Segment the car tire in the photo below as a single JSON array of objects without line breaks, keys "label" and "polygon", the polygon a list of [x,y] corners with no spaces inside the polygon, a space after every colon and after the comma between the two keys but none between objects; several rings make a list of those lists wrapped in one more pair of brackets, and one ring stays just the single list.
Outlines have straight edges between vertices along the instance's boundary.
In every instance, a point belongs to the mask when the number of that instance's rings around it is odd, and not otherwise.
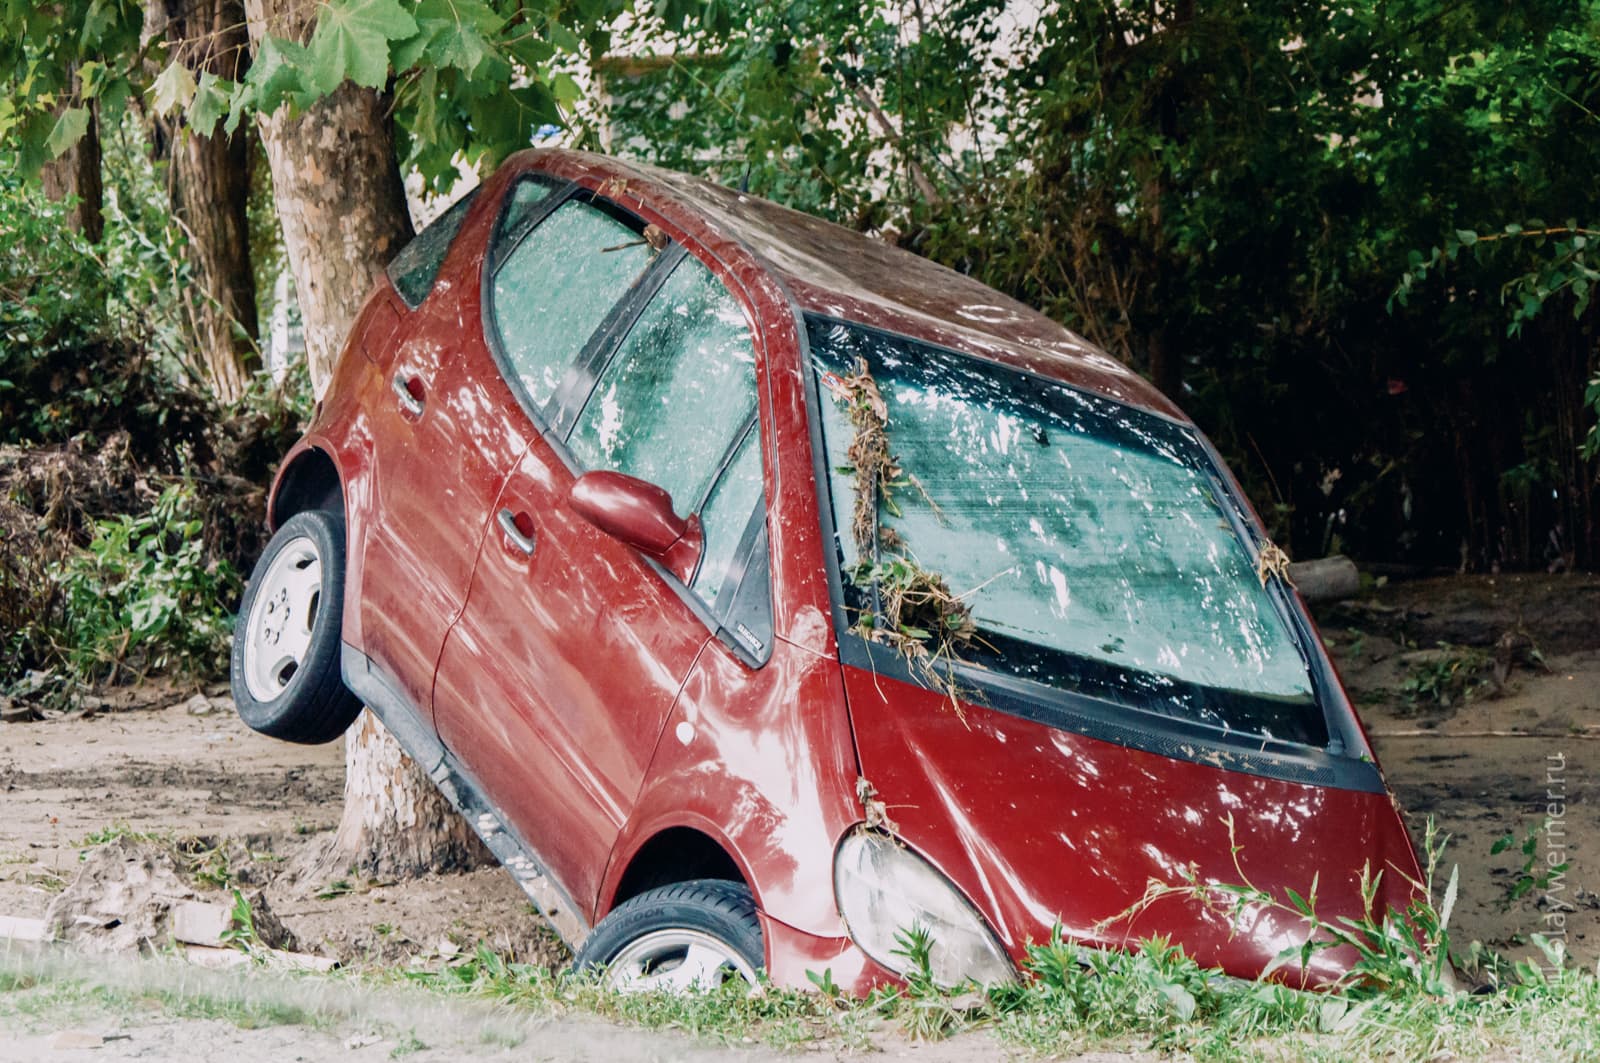
[{"label": "car tire", "polygon": [[358,716],[362,705],[344,685],[341,674],[342,616],[345,563],[343,523],[339,516],[323,510],[306,510],[287,519],[274,534],[254,568],[235,624],[230,665],[231,689],[239,715],[254,730],[279,739],[306,744],[326,743],[340,736]]},{"label": "car tire", "polygon": [[695,985],[708,990],[737,977],[755,988],[764,962],[764,943],[752,892],[742,883],[704,878],[672,884],[642,893],[619,905],[595,927],[577,954],[573,965],[578,971],[601,970],[604,983],[619,991],[686,990]]}]

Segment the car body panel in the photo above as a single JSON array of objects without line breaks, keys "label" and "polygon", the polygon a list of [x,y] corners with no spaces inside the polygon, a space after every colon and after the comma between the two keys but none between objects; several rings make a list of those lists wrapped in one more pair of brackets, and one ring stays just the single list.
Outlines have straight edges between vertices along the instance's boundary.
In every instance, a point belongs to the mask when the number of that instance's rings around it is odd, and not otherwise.
[{"label": "car body panel", "polygon": [[722,842],[745,874],[760,907],[799,931],[828,938],[845,933],[832,897],[832,854],[840,835],[861,817],[853,796],[856,768],[838,663],[780,638],[763,668],[753,671],[717,642],[707,646],[685,684],[650,768],[648,785],[639,798],[636,817],[621,837],[604,894],[609,902],[627,865],[627,856],[665,828],[690,826]]},{"label": "car body panel", "polygon": [[571,510],[565,499],[574,477],[549,444],[540,439],[524,453],[497,504],[526,521],[536,543],[532,555],[524,554],[496,528],[487,534],[467,606],[449,636],[437,671],[434,722],[446,746],[468,754],[489,796],[523,834],[538,837],[545,860],[580,904],[592,905],[613,843],[629,816],[664,722],[685,677],[711,633],[642,555],[601,533]]},{"label": "car body panel", "polygon": [[[1384,876],[1379,908],[1404,908],[1419,874],[1403,823],[1389,794],[1289,782],[1133,749],[1013,716],[964,698],[959,716],[945,694],[860,668],[846,667],[845,678],[863,771],[887,806],[901,836],[931,859],[987,913],[1004,943],[1019,961],[1027,941],[1045,941],[1058,920],[1065,936],[1085,943],[1117,947],[1156,934],[1169,935],[1202,964],[1248,978],[1257,975],[1283,948],[1304,941],[1305,925],[1298,915],[1261,911],[1249,925],[1234,927],[1222,913],[1183,899],[1165,899],[1133,919],[1103,925],[1136,904],[1151,881],[1181,888],[1191,870],[1201,883],[1256,884],[1288,904],[1285,888],[1318,897],[1323,917],[1362,912],[1359,878],[1364,861]],[[1312,982],[1328,981],[1346,969],[1352,957],[1321,953],[1309,973]]]},{"label": "car body panel", "polygon": [[[415,704],[425,709],[431,702],[433,672],[448,631],[463,606],[481,543],[503,481],[535,433],[497,373],[480,329],[480,247],[492,221],[492,190],[471,208],[427,298],[389,333],[385,347],[370,353],[384,389],[368,391],[370,490],[366,502],[360,579],[352,581],[364,652],[384,662]],[[406,386],[423,405],[420,413],[410,411],[394,389]]]}]

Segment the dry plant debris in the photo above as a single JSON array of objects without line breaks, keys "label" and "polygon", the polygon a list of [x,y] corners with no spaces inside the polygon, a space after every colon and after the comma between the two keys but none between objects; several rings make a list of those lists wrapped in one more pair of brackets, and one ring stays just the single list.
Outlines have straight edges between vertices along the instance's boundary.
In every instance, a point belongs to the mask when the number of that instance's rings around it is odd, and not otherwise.
[{"label": "dry plant debris", "polygon": [[[910,484],[918,489],[937,514],[938,507],[916,478],[905,473],[889,449],[887,405],[864,360],[858,360],[855,373],[845,376],[829,374],[824,378],[832,394],[847,406],[854,435],[847,454],[856,478],[851,530],[859,561],[851,577],[858,587],[877,590],[884,624],[870,612],[864,612],[855,628],[866,639],[890,646],[907,662],[915,676],[945,695],[958,717],[962,717],[959,688],[949,671],[939,668],[964,661],[959,653],[973,642],[977,627],[969,606],[948,585],[940,574],[925,568],[905,551],[905,544],[893,527],[878,525],[879,508],[899,516],[892,491]],[[868,559],[880,556],[880,551],[898,551],[875,562]]]}]

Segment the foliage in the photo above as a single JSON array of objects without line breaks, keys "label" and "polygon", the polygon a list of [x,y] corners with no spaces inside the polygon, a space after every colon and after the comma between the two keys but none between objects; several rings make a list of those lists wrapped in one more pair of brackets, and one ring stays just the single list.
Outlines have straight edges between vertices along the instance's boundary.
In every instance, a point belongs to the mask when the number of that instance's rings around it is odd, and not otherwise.
[{"label": "foliage", "polygon": [[50,201],[0,161],[0,443],[53,443],[87,431],[102,435],[127,428],[140,458],[173,460],[180,446],[193,443],[206,429],[201,400],[182,384],[181,309],[175,295],[189,280],[177,229],[170,224],[158,176],[140,150],[113,142],[106,153],[109,190],[105,235],[97,247],[64,225],[65,204]]},{"label": "foliage", "polygon": [[1440,656],[1414,664],[1400,686],[1401,696],[1413,707],[1428,703],[1443,709],[1457,706],[1489,681],[1485,675],[1490,665],[1489,656],[1479,651],[1440,643]]},{"label": "foliage", "polygon": [[225,561],[208,561],[200,535],[204,523],[194,516],[195,499],[192,487],[181,483],[167,487],[149,513],[99,521],[86,551],[68,558],[56,575],[64,593],[66,660],[74,672],[89,680],[114,680],[124,668],[135,671],[170,670],[201,676],[217,675],[225,665],[232,608],[239,590],[239,578]]},{"label": "foliage", "polygon": [[[946,0],[914,6],[658,1],[644,11],[628,40],[649,58],[604,66],[610,109],[584,116],[618,150],[709,175],[882,234],[1043,309],[1150,375],[1213,435],[1290,553],[1307,556],[1337,538],[1357,556],[1481,567],[1539,564],[1548,538],[1587,565],[1600,560],[1594,441],[1583,457],[1585,384],[1597,375],[1590,226],[1600,198],[1590,175],[1600,166],[1600,3],[1585,1],[1312,4],[1055,4],[1024,22],[1001,0]],[[1500,490],[1503,473],[1537,469],[1538,489],[1520,496]],[[1533,315],[1533,303],[1559,298],[1569,313]]]}]

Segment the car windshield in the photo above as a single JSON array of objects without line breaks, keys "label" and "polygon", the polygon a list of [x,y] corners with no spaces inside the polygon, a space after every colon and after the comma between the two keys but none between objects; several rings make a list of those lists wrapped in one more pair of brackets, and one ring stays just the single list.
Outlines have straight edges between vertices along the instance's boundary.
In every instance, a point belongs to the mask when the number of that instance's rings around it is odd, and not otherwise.
[{"label": "car windshield", "polygon": [[867,609],[853,524],[857,483],[852,462],[851,381],[868,372],[882,395],[888,451],[899,471],[887,500],[878,500],[871,563],[899,556],[936,575],[971,609],[979,631],[960,656],[987,669],[1217,728],[1324,746],[1328,735],[1307,668],[1288,623],[1262,582],[1227,508],[1207,453],[1191,431],[1169,421],[1055,382],[859,326],[818,318],[809,322],[833,508],[849,609]]}]

